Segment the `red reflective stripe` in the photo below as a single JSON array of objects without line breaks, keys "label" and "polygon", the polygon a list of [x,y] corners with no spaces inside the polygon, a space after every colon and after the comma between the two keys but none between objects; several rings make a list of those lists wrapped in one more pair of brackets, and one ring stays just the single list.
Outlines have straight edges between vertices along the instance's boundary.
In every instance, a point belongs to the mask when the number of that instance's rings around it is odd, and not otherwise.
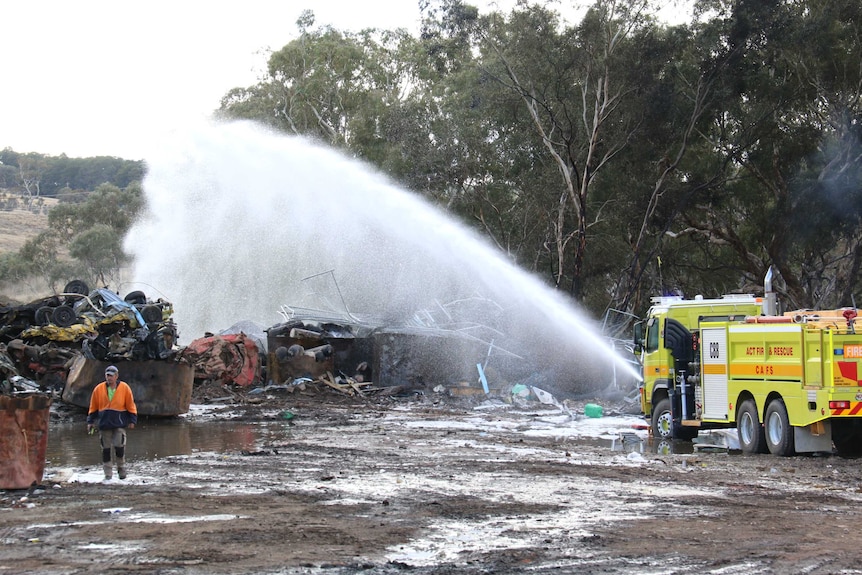
[{"label": "red reflective stripe", "polygon": [[851,406],[848,408],[836,408],[831,410],[831,416],[852,416],[859,415],[862,411],[862,402],[851,402]]}]

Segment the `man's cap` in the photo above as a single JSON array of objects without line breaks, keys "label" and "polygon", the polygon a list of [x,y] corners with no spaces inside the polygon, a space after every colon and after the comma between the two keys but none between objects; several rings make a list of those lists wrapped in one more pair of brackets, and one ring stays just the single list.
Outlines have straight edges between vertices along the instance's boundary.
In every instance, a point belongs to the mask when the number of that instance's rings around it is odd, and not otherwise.
[{"label": "man's cap", "polygon": [[108,374],[118,374],[118,368],[115,366],[111,365],[106,368],[105,373]]}]

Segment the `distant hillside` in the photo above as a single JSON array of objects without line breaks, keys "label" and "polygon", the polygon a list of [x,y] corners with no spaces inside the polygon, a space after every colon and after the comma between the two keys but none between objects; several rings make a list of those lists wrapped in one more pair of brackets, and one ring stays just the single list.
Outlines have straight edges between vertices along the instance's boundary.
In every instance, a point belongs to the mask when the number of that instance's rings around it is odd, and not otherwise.
[{"label": "distant hillside", "polygon": [[38,184],[42,197],[55,197],[64,189],[91,191],[103,183],[110,183],[123,189],[133,182],[142,180],[144,173],[144,162],[111,157],[69,158],[64,155],[53,156],[36,153],[20,154],[9,148],[5,148],[0,151],[0,188],[15,188],[21,186],[24,175]]}]

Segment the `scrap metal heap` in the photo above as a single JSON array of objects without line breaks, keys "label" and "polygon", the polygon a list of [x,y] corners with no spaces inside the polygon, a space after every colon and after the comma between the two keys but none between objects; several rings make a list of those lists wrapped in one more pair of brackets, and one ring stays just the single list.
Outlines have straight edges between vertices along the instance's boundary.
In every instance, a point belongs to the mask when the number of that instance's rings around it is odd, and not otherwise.
[{"label": "scrap metal heap", "polygon": [[327,302],[341,301],[342,305],[315,307],[282,306],[280,313],[286,321],[266,329],[268,349],[266,378],[269,386],[289,387],[316,382],[347,395],[413,393],[445,389],[449,395],[475,395],[502,392],[519,382],[539,378],[544,385],[559,379],[552,366],[537,360],[538,356],[525,347],[519,347],[501,330],[499,318],[506,314],[494,301],[475,295],[447,302],[434,302],[433,306],[417,310],[408,318],[381,318],[349,311],[341,298],[324,298]]},{"label": "scrap metal heap", "polygon": [[103,362],[158,360],[171,360],[175,354],[174,345],[177,339],[177,329],[171,317],[173,310],[171,303],[161,299],[152,301],[141,291],[132,291],[123,298],[106,288],[90,289],[82,280],[75,280],[67,284],[62,293],[33,301],[27,304],[0,306],[0,343],[4,343],[18,370],[22,375],[40,383],[45,389],[62,389],[72,363],[80,354],[88,359]]},{"label": "scrap metal heap", "polygon": [[270,391],[305,391],[309,385],[350,396],[370,394],[416,394],[444,390],[454,396],[502,393],[519,382],[537,385],[563,395],[595,388],[603,390],[625,387],[636,393],[634,382],[625,381],[607,361],[591,367],[566,354],[565,347],[541,322],[532,321],[526,329],[495,301],[478,294],[465,294],[446,301],[435,300],[411,310],[386,310],[383,317],[350,311],[331,270],[302,280],[316,280],[309,293],[294,304],[282,306],[279,312],[284,321],[267,328],[245,321],[217,334],[209,333],[186,346],[179,354],[195,368],[196,401],[228,401],[233,395],[225,384],[260,387],[249,395]]},{"label": "scrap metal heap", "polygon": [[124,298],[106,288],[90,289],[84,281],[76,280],[68,283],[62,293],[25,304],[0,306],[0,343],[3,353],[15,368],[17,376],[39,390],[62,395],[63,402],[80,407],[88,407],[90,393],[108,364],[120,365],[121,375],[133,388],[141,415],[178,416],[188,411],[193,382],[192,368],[181,360],[177,347],[177,328],[172,318],[173,305],[162,299],[150,300],[143,291],[131,291]]}]

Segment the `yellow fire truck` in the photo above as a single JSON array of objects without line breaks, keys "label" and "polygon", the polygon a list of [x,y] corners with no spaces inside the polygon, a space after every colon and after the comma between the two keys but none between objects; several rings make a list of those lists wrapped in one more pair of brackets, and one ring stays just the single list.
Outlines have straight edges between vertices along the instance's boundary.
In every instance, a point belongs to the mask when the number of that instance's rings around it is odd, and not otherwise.
[{"label": "yellow fire truck", "polygon": [[658,438],[693,439],[700,429],[736,427],[742,451],[749,453],[767,453],[782,456],[808,452],[862,453],[862,334],[855,333],[856,308],[821,311],[804,310],[777,314],[770,272],[767,276],[765,298],[748,295],[727,295],[716,299],[668,297],[655,298],[646,319],[635,325],[635,347],[644,369],[639,398],[644,415],[650,419],[652,433]]}]

